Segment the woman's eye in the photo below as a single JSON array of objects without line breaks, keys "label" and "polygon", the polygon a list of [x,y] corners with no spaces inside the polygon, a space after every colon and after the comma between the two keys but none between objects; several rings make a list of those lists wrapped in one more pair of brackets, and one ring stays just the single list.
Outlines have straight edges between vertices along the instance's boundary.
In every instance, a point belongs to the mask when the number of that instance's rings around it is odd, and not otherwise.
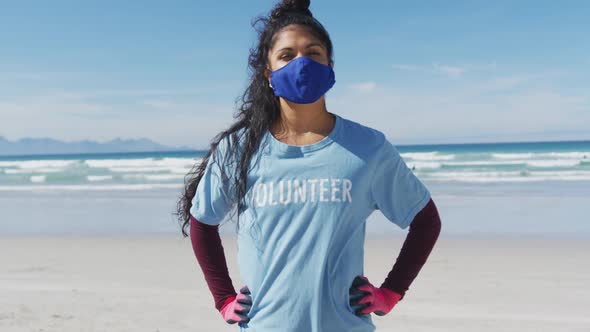
[{"label": "woman's eye", "polygon": [[[288,60],[286,59],[292,58],[292,56],[287,54],[285,55],[281,55],[279,59],[284,60]],[[308,55],[320,56],[322,54],[318,52],[310,52],[312,53],[308,53]]]}]

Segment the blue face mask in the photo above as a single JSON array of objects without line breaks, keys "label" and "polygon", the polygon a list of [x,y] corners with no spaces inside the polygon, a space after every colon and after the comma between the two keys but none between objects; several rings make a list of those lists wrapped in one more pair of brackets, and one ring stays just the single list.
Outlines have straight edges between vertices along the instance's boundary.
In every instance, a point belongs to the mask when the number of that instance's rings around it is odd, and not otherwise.
[{"label": "blue face mask", "polygon": [[274,91],[275,96],[280,96],[292,102],[300,104],[307,104],[315,102],[329,90],[335,83],[335,74],[331,67],[313,60],[308,57],[301,56],[292,60],[284,66],[270,73],[271,84]]}]

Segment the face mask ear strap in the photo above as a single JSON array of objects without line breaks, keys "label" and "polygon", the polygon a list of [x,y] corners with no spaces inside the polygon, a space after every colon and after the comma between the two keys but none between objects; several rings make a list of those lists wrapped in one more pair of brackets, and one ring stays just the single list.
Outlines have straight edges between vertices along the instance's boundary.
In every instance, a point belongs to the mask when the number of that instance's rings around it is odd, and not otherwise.
[{"label": "face mask ear strap", "polygon": [[267,67],[266,72],[269,73],[269,76],[267,80],[268,84],[271,89],[273,89],[273,88],[270,81],[270,74],[271,70],[268,68]]}]

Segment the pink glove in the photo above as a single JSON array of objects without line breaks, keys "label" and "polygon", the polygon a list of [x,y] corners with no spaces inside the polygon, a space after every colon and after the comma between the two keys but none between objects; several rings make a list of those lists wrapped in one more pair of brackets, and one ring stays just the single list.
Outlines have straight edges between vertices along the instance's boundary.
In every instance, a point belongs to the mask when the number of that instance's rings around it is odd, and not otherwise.
[{"label": "pink glove", "polygon": [[401,299],[401,295],[388,289],[374,287],[365,276],[357,276],[354,280],[349,292],[350,296],[350,304],[356,315],[364,315],[373,312],[378,315],[382,316],[390,312],[399,301]]},{"label": "pink glove", "polygon": [[220,311],[225,321],[230,324],[241,323],[247,323],[250,319],[247,315],[251,309],[252,303],[252,299],[249,290],[247,286],[243,286],[237,296],[233,296],[227,299],[221,308]]}]

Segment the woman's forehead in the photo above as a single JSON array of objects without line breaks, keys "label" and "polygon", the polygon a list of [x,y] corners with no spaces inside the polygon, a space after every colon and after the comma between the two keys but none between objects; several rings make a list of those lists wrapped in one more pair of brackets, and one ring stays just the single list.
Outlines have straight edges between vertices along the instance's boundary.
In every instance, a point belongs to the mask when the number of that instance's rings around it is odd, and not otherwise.
[{"label": "woman's forehead", "polygon": [[301,46],[305,46],[311,43],[317,43],[321,44],[318,38],[317,38],[311,33],[309,29],[300,25],[289,25],[278,32],[275,36],[275,42],[273,46],[273,50],[277,50],[282,48],[291,46],[299,44]]}]

